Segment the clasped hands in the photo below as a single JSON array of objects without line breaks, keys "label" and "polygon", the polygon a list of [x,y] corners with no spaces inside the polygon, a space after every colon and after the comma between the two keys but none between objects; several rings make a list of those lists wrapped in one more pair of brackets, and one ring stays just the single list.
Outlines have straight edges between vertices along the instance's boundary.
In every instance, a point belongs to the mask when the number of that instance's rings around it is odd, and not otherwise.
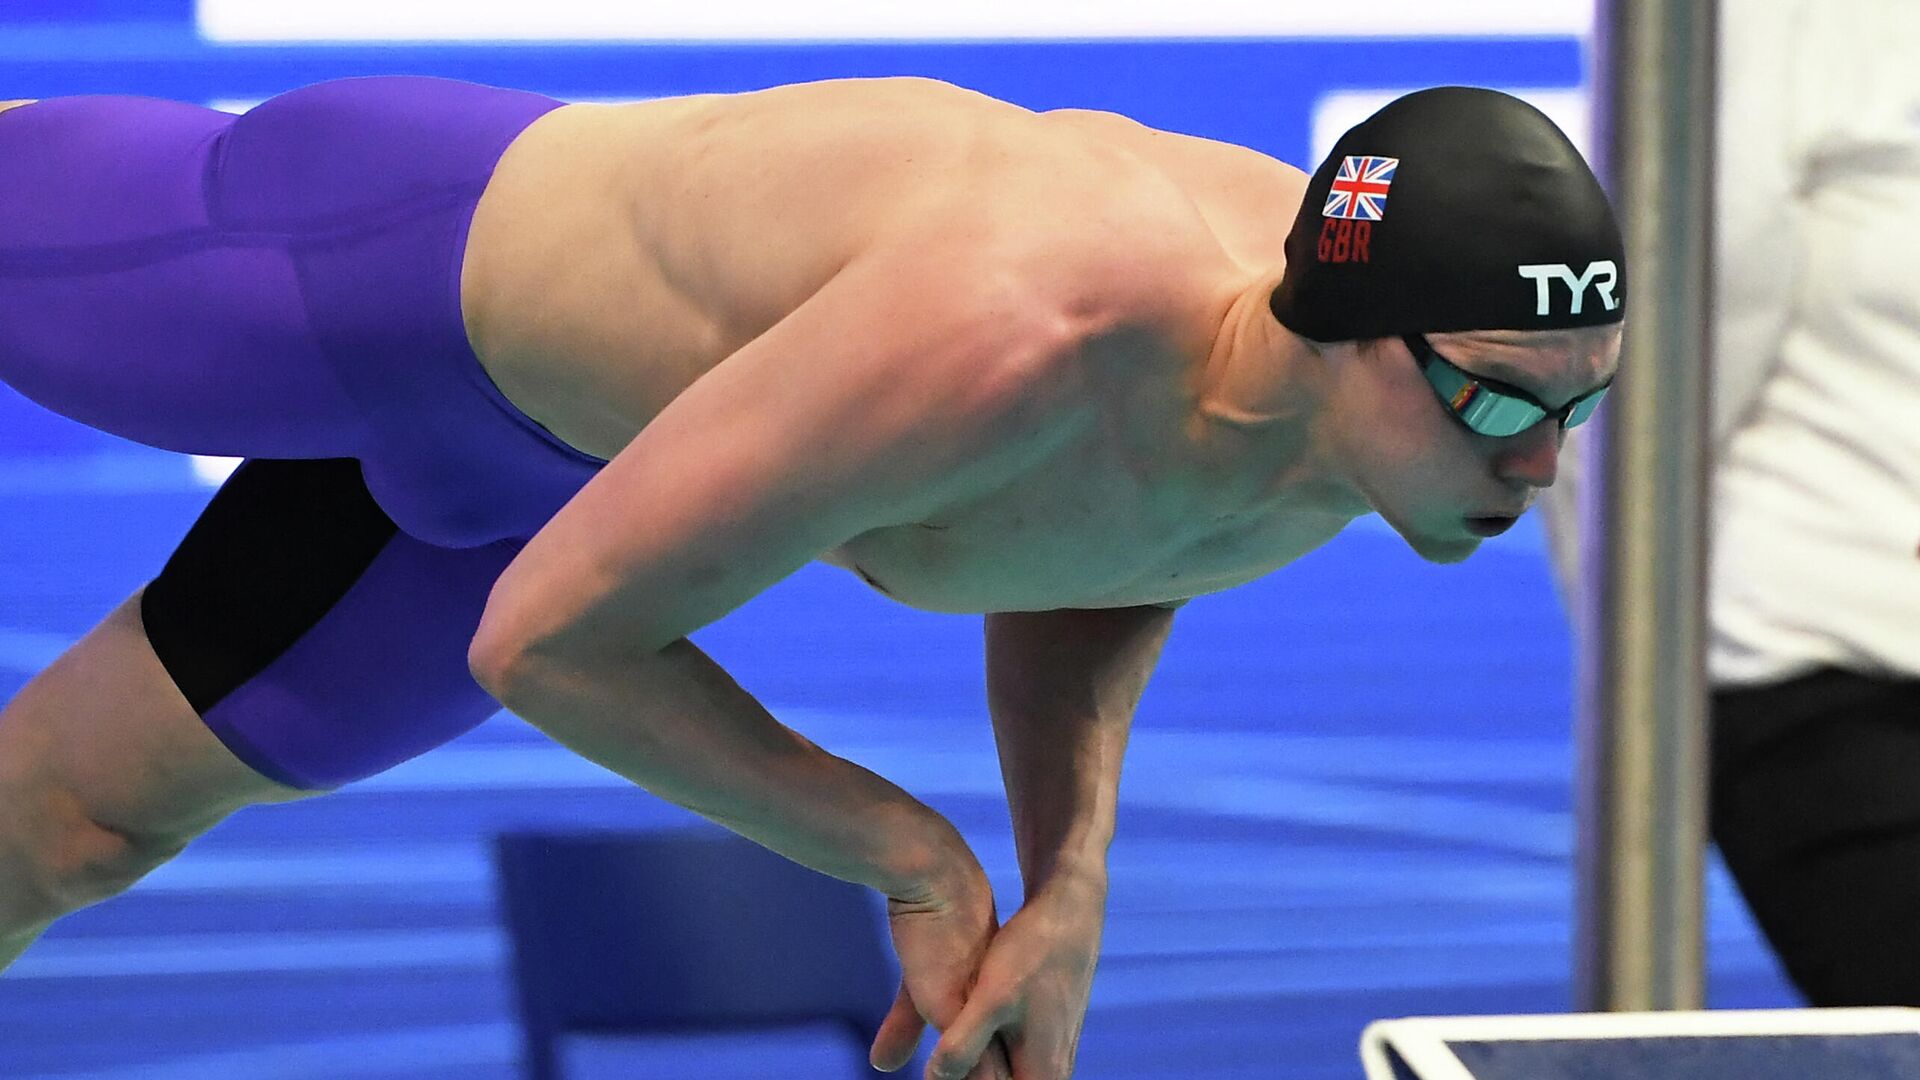
[{"label": "clasped hands", "polygon": [[1030,888],[1026,904],[1003,926],[999,926],[988,879],[971,852],[962,846],[963,858],[953,858],[923,891],[887,900],[890,928],[903,973],[902,988],[873,1043],[870,1059],[875,1067],[888,1072],[907,1064],[928,1024],[941,1033],[927,1068],[929,1080],[1066,1080],[1071,1074],[1099,952],[1106,895],[1105,867],[1054,875]]}]

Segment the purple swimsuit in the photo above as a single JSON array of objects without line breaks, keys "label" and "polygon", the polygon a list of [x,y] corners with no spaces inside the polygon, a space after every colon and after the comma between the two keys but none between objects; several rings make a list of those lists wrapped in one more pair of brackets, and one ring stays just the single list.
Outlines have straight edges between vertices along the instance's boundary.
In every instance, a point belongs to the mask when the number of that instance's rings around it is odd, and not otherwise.
[{"label": "purple swimsuit", "polygon": [[238,117],[192,105],[128,97],[57,98],[0,114],[0,379],[50,409],[105,431],[167,450],[247,458],[143,599],[148,637],[189,700],[236,755],[268,777],[305,789],[328,788],[378,772],[463,732],[498,709],[467,673],[466,650],[493,582],[518,550],[604,463],[561,442],[512,406],[481,369],[463,330],[459,275],[471,215],[498,159],[515,136],[561,102],[530,94],[439,79],[398,77],[339,80],[283,94]]}]

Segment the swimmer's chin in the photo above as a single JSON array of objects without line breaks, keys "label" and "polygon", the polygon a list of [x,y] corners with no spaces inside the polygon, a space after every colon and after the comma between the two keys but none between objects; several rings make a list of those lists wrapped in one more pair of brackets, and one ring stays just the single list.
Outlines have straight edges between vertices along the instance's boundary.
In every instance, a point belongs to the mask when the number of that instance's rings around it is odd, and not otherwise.
[{"label": "swimmer's chin", "polygon": [[1398,523],[1386,518],[1390,525],[1419,557],[1430,563],[1441,565],[1450,565],[1462,562],[1476,552],[1483,542],[1483,538],[1468,536],[1458,536],[1439,538],[1408,528],[1404,528]]},{"label": "swimmer's chin", "polygon": [[1478,550],[1483,541],[1477,538],[1463,540],[1451,540],[1432,542],[1424,545],[1414,544],[1414,549],[1423,559],[1431,563],[1441,565],[1449,565],[1461,563]]}]

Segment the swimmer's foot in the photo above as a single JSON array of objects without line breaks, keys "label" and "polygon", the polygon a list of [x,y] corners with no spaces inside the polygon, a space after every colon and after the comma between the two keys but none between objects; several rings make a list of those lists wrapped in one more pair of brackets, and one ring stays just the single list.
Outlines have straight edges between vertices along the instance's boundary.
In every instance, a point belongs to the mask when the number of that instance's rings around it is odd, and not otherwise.
[{"label": "swimmer's foot", "polygon": [[10,109],[35,103],[38,99],[13,99],[11,100],[0,100],[0,113],[3,113]]}]

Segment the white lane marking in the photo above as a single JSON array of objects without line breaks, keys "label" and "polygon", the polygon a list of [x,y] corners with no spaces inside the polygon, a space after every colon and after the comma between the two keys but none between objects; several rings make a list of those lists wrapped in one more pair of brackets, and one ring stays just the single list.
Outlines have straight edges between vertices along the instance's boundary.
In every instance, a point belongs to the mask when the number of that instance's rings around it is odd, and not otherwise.
[{"label": "white lane marking", "polygon": [[1099,5],[1069,0],[970,0],[966,3],[901,4],[890,0],[820,0],[800,6],[775,0],[710,0],[697,4],[611,4],[603,0],[547,0],[532,6],[518,0],[330,0],[198,0],[197,23],[200,34],[211,41],[478,40],[494,41],[801,40],[816,41],[1002,39],[1347,37],[1585,35],[1593,28],[1593,5],[1587,0],[1478,0],[1470,4],[1434,4],[1427,0],[1378,0],[1366,5],[1275,3],[1270,0],[1104,0]]}]

